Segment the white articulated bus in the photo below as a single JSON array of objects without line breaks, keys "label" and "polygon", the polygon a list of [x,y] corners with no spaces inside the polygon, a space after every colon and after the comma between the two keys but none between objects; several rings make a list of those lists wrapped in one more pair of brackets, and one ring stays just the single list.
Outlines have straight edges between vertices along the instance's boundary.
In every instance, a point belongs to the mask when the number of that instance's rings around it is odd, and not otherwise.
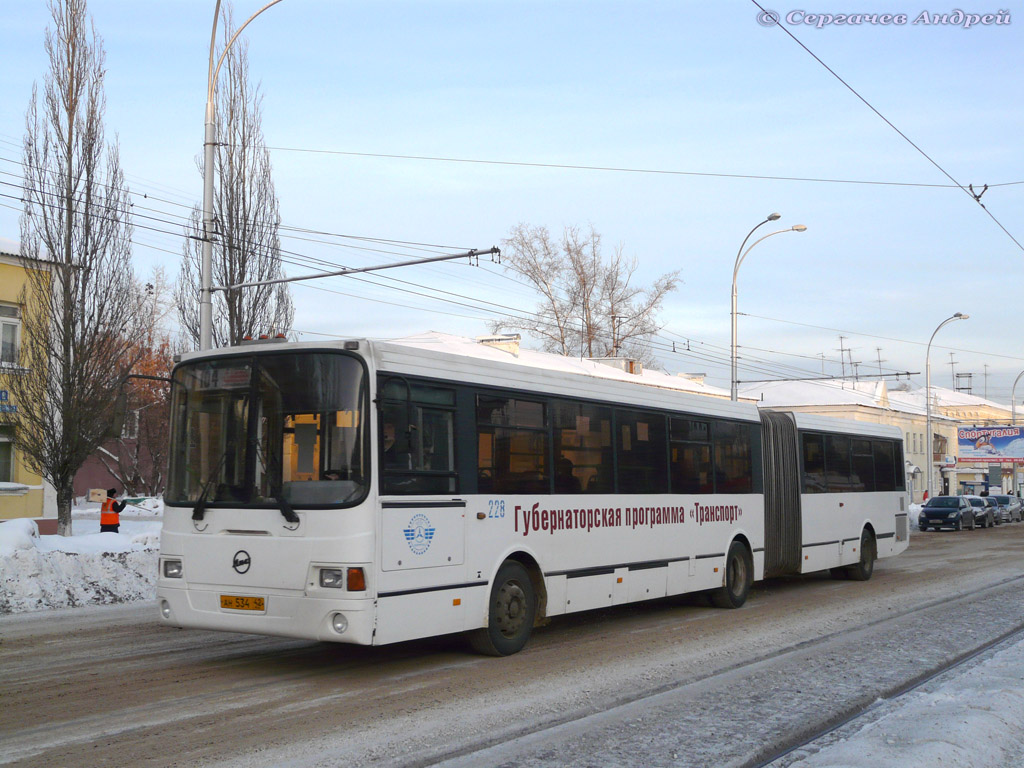
[{"label": "white articulated bus", "polygon": [[704,590],[722,607],[741,606],[754,579],[828,569],[859,580],[870,577],[875,559],[903,552],[909,542],[901,434],[896,428],[798,414],[761,412],[752,404],[692,393],[701,386],[668,374],[631,373],[602,364],[435,334],[402,340],[256,344],[185,355],[174,370],[171,461],[161,545],[158,597],[162,620],[169,625],[296,637],[370,645],[465,631],[481,652],[510,655],[522,648],[535,624],[560,614]]}]

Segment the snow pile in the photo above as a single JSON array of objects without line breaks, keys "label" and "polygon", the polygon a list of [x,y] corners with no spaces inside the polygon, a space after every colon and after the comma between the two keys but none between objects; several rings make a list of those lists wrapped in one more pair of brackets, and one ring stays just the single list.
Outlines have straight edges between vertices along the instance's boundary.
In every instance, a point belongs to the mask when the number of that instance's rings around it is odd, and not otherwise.
[{"label": "snow pile", "polygon": [[923,506],[922,504],[910,503],[908,510],[908,515],[910,526],[913,529],[919,530],[918,522],[920,513]]},{"label": "snow pile", "polygon": [[120,533],[99,533],[99,510],[97,505],[89,505],[73,510],[72,537],[40,536],[36,524],[30,520],[12,520],[0,524],[0,614],[97,604],[107,604],[154,599],[163,505],[159,500],[148,499],[122,512]]}]

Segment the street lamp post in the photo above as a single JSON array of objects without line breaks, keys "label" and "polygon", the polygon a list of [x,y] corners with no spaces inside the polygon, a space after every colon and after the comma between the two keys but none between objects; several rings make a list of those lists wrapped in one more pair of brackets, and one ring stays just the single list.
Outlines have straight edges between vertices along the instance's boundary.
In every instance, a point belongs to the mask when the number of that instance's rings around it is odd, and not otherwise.
[{"label": "street lamp post", "polygon": [[926,486],[926,494],[929,499],[932,495],[932,484],[934,468],[934,451],[931,421],[930,369],[930,348],[933,340],[940,329],[949,323],[958,320],[968,320],[969,315],[958,312],[945,320],[935,329],[928,343],[926,350],[926,458],[927,473]]},{"label": "street lamp post", "polygon": [[1017,376],[1013,385],[1011,395],[1011,424],[1016,426],[1015,394],[1016,386],[1024,374],[1022,370]]},{"label": "street lamp post", "polygon": [[794,231],[800,232],[806,231],[807,227],[801,224],[785,229],[772,232],[760,238],[744,251],[744,247],[752,234],[761,226],[770,221],[775,221],[780,218],[780,214],[772,213],[750,231],[741,245],[736,258],[732,280],[731,309],[731,400],[736,402],[738,389],[737,374],[737,280],[739,267],[748,253],[758,244],[769,237],[786,232]]},{"label": "street lamp post", "polygon": [[[1014,383],[1011,394],[1011,425],[1016,426],[1016,407],[1015,392],[1017,384],[1024,375],[1024,371],[1021,371],[1017,376]],[[1013,471],[1013,481],[1014,490],[1019,491],[1019,487],[1017,483],[1017,466],[1014,464]]]},{"label": "street lamp post", "polygon": [[216,1],[210,47],[204,143],[204,154],[203,235],[201,257],[200,328],[200,350],[212,348],[212,243],[214,227],[213,201],[214,193],[214,150],[216,143],[216,108],[214,103],[216,83],[220,68],[228,51],[239,35],[252,20],[282,0],[272,0],[262,7],[240,26],[227,43],[214,67],[214,55],[221,0]]}]

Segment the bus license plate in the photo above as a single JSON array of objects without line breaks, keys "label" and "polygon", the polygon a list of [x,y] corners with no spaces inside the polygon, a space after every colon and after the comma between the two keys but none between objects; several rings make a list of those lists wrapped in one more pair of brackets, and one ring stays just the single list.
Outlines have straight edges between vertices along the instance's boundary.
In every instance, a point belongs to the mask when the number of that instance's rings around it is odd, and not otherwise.
[{"label": "bus license plate", "polygon": [[261,597],[247,596],[220,595],[220,605],[222,609],[254,611],[265,611],[265,598]]}]

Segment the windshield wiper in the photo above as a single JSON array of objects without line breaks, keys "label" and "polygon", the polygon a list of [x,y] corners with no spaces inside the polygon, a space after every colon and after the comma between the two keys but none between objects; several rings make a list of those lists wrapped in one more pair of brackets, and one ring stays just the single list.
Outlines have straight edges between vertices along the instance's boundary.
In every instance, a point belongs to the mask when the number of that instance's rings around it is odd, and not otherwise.
[{"label": "windshield wiper", "polygon": [[295,512],[293,508],[283,495],[279,493],[273,497],[278,503],[281,512],[287,522],[292,523],[299,523],[300,519]]},{"label": "windshield wiper", "polygon": [[192,521],[200,521],[204,519],[207,492],[212,484],[212,479],[206,483],[200,496],[195,505],[192,516]]},{"label": "windshield wiper", "polygon": [[226,446],[225,449],[221,454],[217,467],[203,487],[202,493],[197,501],[193,511],[192,518],[193,521],[200,521],[204,519],[206,504],[206,498],[210,489],[218,477],[227,457],[228,449]]},{"label": "windshield wiper", "polygon": [[[300,519],[288,501],[284,498],[280,483],[280,478],[272,475],[271,480],[271,496],[278,504],[280,510],[285,519],[289,523],[300,523]],[[268,462],[260,444],[257,442],[255,446],[255,454],[260,463],[264,475],[268,474]],[[277,485],[276,489],[272,486]]]}]

